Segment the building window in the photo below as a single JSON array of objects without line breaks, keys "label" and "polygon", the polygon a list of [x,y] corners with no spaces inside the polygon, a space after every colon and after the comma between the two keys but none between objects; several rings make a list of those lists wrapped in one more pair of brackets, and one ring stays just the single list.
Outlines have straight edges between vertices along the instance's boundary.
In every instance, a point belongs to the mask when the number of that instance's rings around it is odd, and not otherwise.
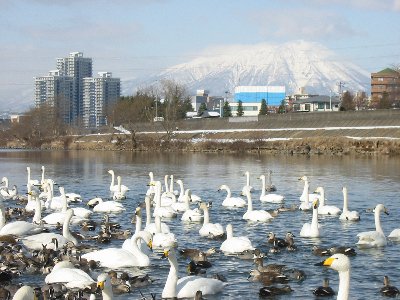
[{"label": "building window", "polygon": [[325,104],[323,103],[318,103],[318,109],[324,109],[325,108]]},{"label": "building window", "polygon": [[305,104],[305,111],[310,111],[310,104]]},{"label": "building window", "polygon": [[381,77],[380,77],[376,79],[379,81],[383,81],[385,79]]}]

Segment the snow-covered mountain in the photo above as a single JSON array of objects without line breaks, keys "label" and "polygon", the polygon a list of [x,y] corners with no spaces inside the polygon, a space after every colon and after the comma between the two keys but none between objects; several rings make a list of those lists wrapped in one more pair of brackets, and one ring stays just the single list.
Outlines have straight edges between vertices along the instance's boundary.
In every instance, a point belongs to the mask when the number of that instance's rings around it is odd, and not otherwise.
[{"label": "snow-covered mountain", "polygon": [[215,48],[204,53],[198,57],[188,62],[173,66],[160,73],[132,80],[123,81],[123,94],[131,94],[138,88],[149,86],[158,80],[167,79],[172,79],[187,86],[190,93],[194,93],[198,89],[206,89],[210,91],[210,95],[224,95],[226,91],[233,93],[235,87],[241,85],[282,85],[286,87],[286,94],[296,93],[300,87],[304,87],[307,93],[323,94],[338,93],[338,82],[345,82],[344,89],[355,91],[369,91],[370,74],[358,66],[339,57],[332,51],[317,43],[301,41],[295,41],[279,45],[263,44],[244,46],[232,46]]}]

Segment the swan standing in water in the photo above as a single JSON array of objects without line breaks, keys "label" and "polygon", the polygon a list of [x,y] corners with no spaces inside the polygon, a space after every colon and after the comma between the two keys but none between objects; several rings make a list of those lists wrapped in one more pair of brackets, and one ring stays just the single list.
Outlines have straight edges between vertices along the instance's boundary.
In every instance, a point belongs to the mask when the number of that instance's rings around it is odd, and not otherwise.
[{"label": "swan standing in water", "polygon": [[388,215],[389,214],[386,207],[382,204],[379,204],[375,207],[374,211],[375,223],[376,230],[375,231],[363,232],[360,233],[356,236],[360,239],[359,240],[356,244],[359,248],[367,248],[382,247],[386,246],[387,242],[386,238],[382,229],[380,219],[380,213],[382,212]]},{"label": "swan standing in water", "polygon": [[342,254],[335,254],[322,262],[315,265],[320,265],[329,267],[334,270],[338,271],[339,275],[339,286],[337,296],[337,300],[349,300],[350,276],[350,270],[351,268],[350,263],[350,259],[346,255]]},{"label": "swan standing in water", "polygon": [[236,254],[255,249],[252,245],[251,242],[248,237],[244,236],[234,237],[233,234],[233,228],[232,224],[228,224],[226,227],[227,238],[222,244],[219,249],[226,254]]},{"label": "swan standing in water", "polygon": [[[131,248],[128,250],[120,248],[108,248],[87,253],[81,256],[89,261],[89,260],[93,260],[99,262],[102,267],[113,268],[136,267],[145,267],[150,265],[150,260],[148,256],[141,251],[138,247],[137,243],[139,239],[145,240],[146,236],[143,232],[139,232],[132,241]],[[152,245],[151,240],[148,244],[148,246],[151,250]]]},{"label": "swan standing in water", "polygon": [[345,220],[352,221],[359,221],[360,219],[359,213],[356,211],[349,211],[348,206],[348,198],[347,187],[343,187],[342,189],[343,195],[343,211],[340,216],[339,219],[342,220],[347,221]]},{"label": "swan standing in water", "polygon": [[283,195],[275,194],[272,193],[266,194],[266,180],[265,175],[262,175],[258,178],[262,180],[262,189],[260,199],[261,202],[277,203],[281,203],[284,201],[284,197]]},{"label": "swan standing in water", "polygon": [[210,223],[209,214],[209,208],[211,207],[211,203],[207,203],[203,202],[199,204],[199,208],[203,210],[204,214],[204,221],[202,226],[199,231],[199,234],[204,237],[211,238],[216,238],[220,237],[224,235],[224,230],[220,223]]},{"label": "swan standing in water", "polygon": [[316,188],[315,193],[319,193],[319,201],[318,214],[323,215],[337,215],[341,214],[341,210],[338,207],[330,205],[325,205],[325,192],[323,187],[317,187],[317,190]]},{"label": "swan standing in water", "polygon": [[239,197],[232,197],[231,195],[231,191],[228,185],[221,185],[218,190],[218,191],[225,190],[227,191],[227,195],[223,202],[222,201],[222,206],[227,207],[243,207],[246,205],[246,201],[243,199]]},{"label": "swan standing in water", "polygon": [[262,210],[253,210],[252,200],[251,197],[250,190],[251,189],[247,188],[243,190],[245,190],[245,194],[247,198],[248,206],[246,213],[243,215],[243,219],[251,221],[260,222],[265,222],[269,220],[273,219],[272,215],[266,211]]},{"label": "swan standing in water", "polygon": [[225,283],[217,279],[200,277],[201,276],[187,276],[182,278],[178,280],[178,264],[174,248],[164,250],[163,258],[168,258],[170,265],[170,269],[164,288],[162,292],[162,298],[170,298],[174,299],[187,298],[192,298],[196,296],[197,291],[201,291],[202,295],[209,295],[216,294],[224,290]]},{"label": "swan standing in water", "polygon": [[320,236],[320,226],[318,223],[318,200],[314,200],[313,205],[313,209],[311,225],[310,223],[305,223],[302,228],[300,232],[300,236],[303,237],[308,237],[315,238]]}]

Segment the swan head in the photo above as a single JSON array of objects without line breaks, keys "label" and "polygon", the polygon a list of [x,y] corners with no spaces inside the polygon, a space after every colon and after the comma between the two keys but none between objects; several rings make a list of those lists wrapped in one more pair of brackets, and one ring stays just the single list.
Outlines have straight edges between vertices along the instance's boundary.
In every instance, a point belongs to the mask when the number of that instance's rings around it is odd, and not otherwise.
[{"label": "swan head", "polygon": [[321,262],[315,265],[331,267],[330,268],[339,272],[345,272],[350,270],[350,260],[346,255],[339,253],[337,253],[328,258]]},{"label": "swan head", "polygon": [[241,195],[244,196],[250,195],[251,191],[250,192],[250,187],[246,186],[244,186],[242,190]]},{"label": "swan head", "polygon": [[313,208],[316,209],[318,208],[319,203],[318,199],[317,199],[313,201]]},{"label": "swan head", "polygon": [[103,290],[107,290],[111,289],[111,280],[110,276],[106,273],[103,273],[99,275],[97,279],[97,288],[103,291]]},{"label": "swan head", "polygon": [[223,190],[227,190],[228,186],[226,185],[221,185],[218,190],[219,191]]},{"label": "swan head", "polygon": [[347,193],[347,187],[343,186],[342,189],[343,193]]},{"label": "swan head", "polygon": [[137,216],[141,216],[141,208],[139,207],[138,206],[135,210],[135,215]]},{"label": "swan head", "polygon": [[166,248],[166,250],[165,248],[161,257],[163,259],[170,257],[172,254],[173,256],[174,250],[173,248]]},{"label": "swan head", "polygon": [[209,203],[205,202],[200,202],[199,204],[199,208],[203,210],[206,209],[211,208],[212,206],[212,202],[207,202]]},{"label": "swan head", "polygon": [[298,180],[307,181],[308,181],[308,177],[304,175],[304,176],[299,177]]},{"label": "swan head", "polygon": [[316,193],[322,193],[324,191],[323,187],[317,187],[315,191],[313,192]]},{"label": "swan head", "polygon": [[114,171],[112,170],[108,170],[108,173],[112,175],[114,174]]},{"label": "swan head", "polygon": [[265,179],[265,175],[261,175],[257,178],[262,180]]},{"label": "swan head", "polygon": [[387,215],[389,215],[389,213],[386,207],[382,204],[378,204],[373,211],[374,212],[381,212],[381,211],[385,213]]}]

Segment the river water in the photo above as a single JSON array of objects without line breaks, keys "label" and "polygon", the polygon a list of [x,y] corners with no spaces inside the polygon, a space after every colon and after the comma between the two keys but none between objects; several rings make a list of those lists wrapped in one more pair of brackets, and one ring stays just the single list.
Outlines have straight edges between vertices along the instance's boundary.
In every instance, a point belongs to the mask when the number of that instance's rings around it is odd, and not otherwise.
[{"label": "river water", "polygon": [[[280,263],[303,270],[308,277],[302,282],[289,281],[293,291],[290,295],[280,296],[279,299],[313,299],[312,289],[322,284],[322,279],[328,277],[334,290],[338,289],[338,275],[336,271],[314,265],[323,259],[312,254],[312,246],[330,247],[336,245],[356,246],[358,232],[374,230],[374,215],[365,211],[379,203],[385,204],[391,215],[381,217],[383,229],[387,236],[394,228],[399,228],[400,204],[399,193],[400,171],[400,159],[391,157],[281,156],[246,154],[211,154],[153,153],[62,151],[17,151],[1,150],[0,155],[0,176],[7,176],[11,185],[16,184],[22,194],[26,192],[26,167],[30,166],[33,179],[40,179],[42,165],[46,167],[46,177],[52,178],[68,191],[81,194],[85,202],[96,196],[107,198],[109,194],[110,175],[106,171],[112,169],[122,177],[122,183],[129,187],[128,198],[122,201],[127,210],[123,213],[111,216],[111,220],[119,222],[123,229],[134,229],[130,221],[139,202],[143,202],[147,187],[149,170],[155,174],[155,179],[163,181],[164,174],[174,174],[175,179],[182,179],[186,187],[205,201],[213,201],[210,217],[211,222],[220,223],[225,227],[229,223],[233,224],[235,236],[248,236],[253,245],[268,253],[267,232],[272,231],[282,238],[288,230],[294,233],[298,252],[282,251],[278,254],[269,254],[265,263]],[[244,171],[250,171],[251,185],[255,188],[253,203],[255,209],[270,209],[278,206],[273,204],[263,204],[258,200],[262,182],[256,178],[269,169],[273,170],[272,181],[277,188],[277,193],[285,196],[285,206],[298,203],[304,184],[296,179],[303,175],[309,176],[311,190],[323,185],[328,203],[342,208],[342,186],[348,186],[349,208],[360,212],[361,222],[343,223],[336,217],[319,217],[324,234],[316,240],[298,237],[303,223],[311,221],[311,212],[282,212],[269,223],[248,223],[242,219],[245,209],[224,209],[221,204],[226,193],[216,191],[221,184],[228,184],[234,196],[238,196],[245,182]],[[351,258],[351,299],[382,299],[379,292],[384,275],[388,275],[393,285],[400,286],[399,244],[389,243],[385,248],[372,250],[357,250],[357,256]],[[214,266],[206,271],[210,275],[217,273],[224,275],[229,283],[224,292],[212,299],[256,299],[261,283],[246,280],[250,270],[254,267],[252,261],[216,254],[209,259]],[[184,225],[179,218],[167,222],[178,239],[178,248],[197,248],[205,250],[211,247],[219,248],[221,241],[209,240],[199,236],[200,224]],[[160,260],[160,255],[155,253],[151,255],[151,267],[141,269],[131,268],[130,273],[148,274],[156,281],[140,291],[150,299],[150,292],[155,293],[160,297],[169,269],[168,260]],[[17,281],[40,285],[44,283],[44,276],[22,276]],[[115,297],[119,299],[140,299],[139,289],[128,294]],[[187,260],[179,257],[179,275],[185,276]],[[103,247],[119,246],[123,241],[117,240]],[[101,214],[94,214],[93,219],[101,219]],[[97,274],[91,274],[95,280]]]}]

